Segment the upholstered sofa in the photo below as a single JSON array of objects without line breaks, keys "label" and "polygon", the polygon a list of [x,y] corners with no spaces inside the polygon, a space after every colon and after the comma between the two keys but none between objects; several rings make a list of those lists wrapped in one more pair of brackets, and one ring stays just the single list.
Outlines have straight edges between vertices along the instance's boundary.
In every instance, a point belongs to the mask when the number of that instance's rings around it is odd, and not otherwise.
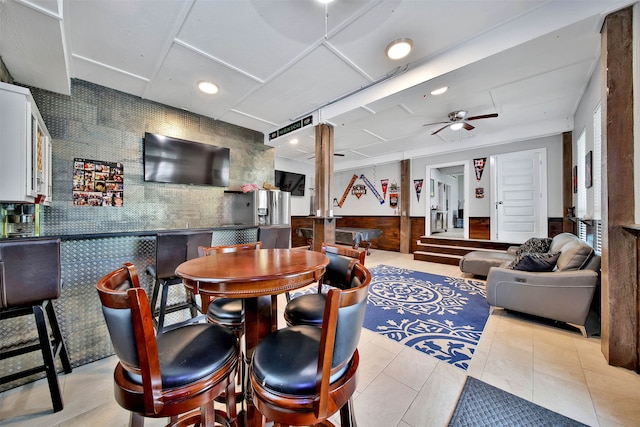
[{"label": "upholstered sofa", "polygon": [[547,252],[537,253],[519,253],[512,251],[513,261],[505,261],[498,267],[490,267],[487,277],[486,290],[486,297],[492,311],[495,306],[519,312],[567,323],[576,327],[586,336],[586,324],[595,290],[599,282],[600,258],[589,244],[570,233],[562,233],[551,239]]}]

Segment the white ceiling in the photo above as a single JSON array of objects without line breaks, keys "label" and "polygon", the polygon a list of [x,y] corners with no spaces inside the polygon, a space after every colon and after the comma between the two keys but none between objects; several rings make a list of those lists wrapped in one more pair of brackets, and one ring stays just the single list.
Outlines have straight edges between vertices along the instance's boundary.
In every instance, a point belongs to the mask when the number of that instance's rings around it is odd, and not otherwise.
[{"label": "white ceiling", "polygon": [[[71,77],[80,79],[266,133],[313,113],[314,123],[325,122],[335,126],[335,151],[346,155],[335,159],[336,170],[351,165],[378,163],[464,148],[556,134],[573,129],[573,115],[599,56],[599,31],[604,15],[634,2],[627,0],[394,0],[383,1],[335,0],[326,7],[315,0],[0,0],[0,55],[17,82],[69,95]],[[313,125],[265,143],[275,146],[277,156],[313,163],[314,143]],[[498,113],[500,117],[472,122],[474,130],[432,132],[442,126],[424,124],[446,120],[449,111],[467,110],[469,116]],[[415,50],[399,63],[385,58],[384,48],[393,38],[412,38]],[[197,92],[197,80],[212,80],[221,88],[213,97]],[[442,96],[431,96],[430,90],[445,85],[451,89]],[[288,142],[293,136],[300,140],[296,146]]]}]

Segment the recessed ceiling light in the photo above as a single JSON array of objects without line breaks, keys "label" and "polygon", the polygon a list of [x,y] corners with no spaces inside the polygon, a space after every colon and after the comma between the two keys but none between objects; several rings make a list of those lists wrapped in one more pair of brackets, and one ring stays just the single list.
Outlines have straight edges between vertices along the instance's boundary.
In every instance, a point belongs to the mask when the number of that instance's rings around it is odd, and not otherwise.
[{"label": "recessed ceiling light", "polygon": [[293,145],[294,145],[298,143],[298,140],[296,139],[292,139],[288,142]]},{"label": "recessed ceiling light", "polygon": [[198,87],[201,92],[208,94],[216,94],[219,90],[218,86],[213,83],[209,81],[199,81],[198,83]]},{"label": "recessed ceiling light", "polygon": [[334,0],[317,0],[321,3],[326,4],[331,2]]},{"label": "recessed ceiling light", "polygon": [[454,131],[459,130],[464,126],[463,122],[457,122],[450,125],[450,129]]},{"label": "recessed ceiling light", "polygon": [[407,38],[403,38],[401,39],[397,39],[393,41],[388,44],[385,50],[387,57],[393,60],[401,59],[407,56],[411,52],[413,45],[412,40]]},{"label": "recessed ceiling light", "polygon": [[429,93],[432,95],[439,95],[444,93],[449,89],[447,88],[449,87],[445,86],[434,90]]}]

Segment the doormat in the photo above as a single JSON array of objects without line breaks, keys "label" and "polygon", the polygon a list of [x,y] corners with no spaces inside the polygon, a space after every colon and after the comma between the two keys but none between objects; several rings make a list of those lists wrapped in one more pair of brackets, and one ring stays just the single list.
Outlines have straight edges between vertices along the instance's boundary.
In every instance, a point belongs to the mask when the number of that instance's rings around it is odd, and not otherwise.
[{"label": "doormat", "polygon": [[513,426],[526,427],[537,427],[541,426],[558,427],[581,427],[586,425],[581,423],[490,385],[472,377],[468,377],[466,381],[449,424],[449,427],[509,427]]}]

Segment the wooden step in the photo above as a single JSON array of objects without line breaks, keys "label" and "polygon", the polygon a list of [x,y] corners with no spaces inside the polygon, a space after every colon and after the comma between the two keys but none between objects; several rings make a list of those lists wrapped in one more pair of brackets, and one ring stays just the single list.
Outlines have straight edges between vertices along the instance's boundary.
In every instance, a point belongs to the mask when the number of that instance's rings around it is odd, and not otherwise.
[{"label": "wooden step", "polygon": [[418,243],[450,246],[459,246],[477,249],[500,250],[505,250],[511,246],[516,246],[517,244],[505,242],[495,242],[486,240],[470,239],[461,239],[444,237],[430,236],[422,236]]},{"label": "wooden step", "polygon": [[473,251],[505,251],[511,246],[518,245],[505,242],[494,242],[485,240],[471,239],[463,239],[433,235],[434,236],[423,236],[416,242],[418,247],[414,254],[414,259],[419,260],[444,264],[454,265],[458,265],[461,258],[466,254]]},{"label": "wooden step", "polygon": [[414,251],[414,260],[418,260],[451,265],[459,265],[460,259],[462,258],[461,256],[439,253],[430,252],[422,251]]},{"label": "wooden step", "polygon": [[490,249],[471,247],[456,246],[444,245],[432,244],[428,244],[417,242],[417,246],[419,251],[429,252],[440,253],[463,256],[468,253],[474,251],[488,251],[486,252],[497,251],[494,249]]}]

